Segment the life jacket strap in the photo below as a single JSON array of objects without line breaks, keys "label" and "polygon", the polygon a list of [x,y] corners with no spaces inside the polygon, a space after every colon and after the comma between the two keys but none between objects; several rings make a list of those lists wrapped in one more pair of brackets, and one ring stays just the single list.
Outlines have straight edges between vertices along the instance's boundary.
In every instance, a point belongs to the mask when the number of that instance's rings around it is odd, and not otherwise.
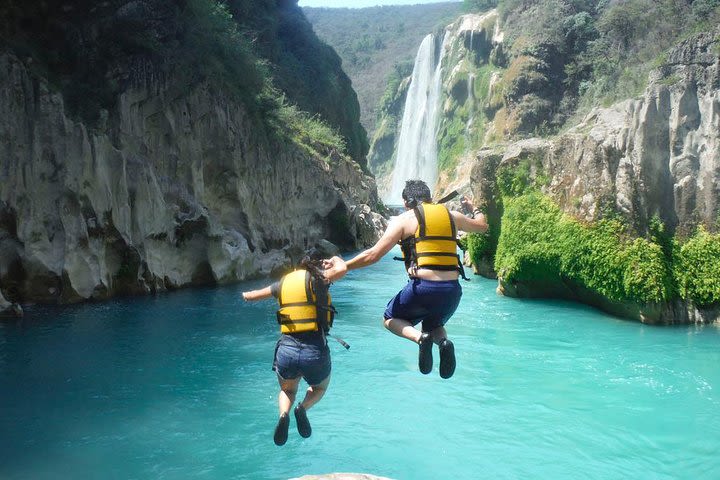
[{"label": "life jacket strap", "polygon": [[280,304],[281,308],[287,307],[304,306],[310,306],[314,305],[314,302],[309,302],[305,301],[307,302],[296,302],[282,303]]},{"label": "life jacket strap", "polygon": [[454,242],[458,242],[456,237],[444,236],[423,236],[421,237],[417,237],[416,239],[417,241],[434,240],[445,240]]},{"label": "life jacket strap", "polygon": [[[458,264],[456,265],[424,265],[417,268],[440,271],[457,271],[463,280],[470,281],[470,279],[466,276],[464,266],[461,261],[459,255],[452,255],[457,258]],[[441,255],[436,253],[434,254],[427,254],[432,256],[437,255]],[[419,254],[420,257],[424,254]],[[451,256],[450,254],[446,256]]]},{"label": "life jacket strap", "polygon": [[281,318],[279,318],[279,322],[281,325],[286,324],[308,324],[313,323],[315,322],[315,318],[296,319],[292,320],[288,317],[285,315],[281,315]]},{"label": "life jacket strap", "polygon": [[349,350],[350,349],[350,345],[341,338],[331,334],[326,335],[332,338],[342,345],[345,348]]},{"label": "life jacket strap", "polygon": [[[455,253],[445,252],[425,252],[421,253],[416,254],[418,258],[421,257],[457,257],[459,256]],[[427,265],[423,265],[423,267],[425,266]]]}]

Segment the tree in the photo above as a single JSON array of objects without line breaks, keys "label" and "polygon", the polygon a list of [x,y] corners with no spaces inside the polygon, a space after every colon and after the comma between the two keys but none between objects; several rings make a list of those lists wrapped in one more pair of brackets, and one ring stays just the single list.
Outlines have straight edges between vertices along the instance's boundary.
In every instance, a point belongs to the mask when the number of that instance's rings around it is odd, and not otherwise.
[{"label": "tree", "polygon": [[491,9],[497,6],[500,0],[464,0],[463,5],[464,10],[468,12],[483,11]]}]

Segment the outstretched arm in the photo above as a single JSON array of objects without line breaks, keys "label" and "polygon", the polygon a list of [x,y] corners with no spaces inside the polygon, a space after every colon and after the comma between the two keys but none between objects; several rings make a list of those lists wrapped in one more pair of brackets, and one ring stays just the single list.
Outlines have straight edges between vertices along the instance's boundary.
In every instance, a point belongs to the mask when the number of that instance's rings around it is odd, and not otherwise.
[{"label": "outstretched arm", "polygon": [[242,296],[245,301],[251,301],[260,300],[272,297],[271,286],[268,286],[262,289],[243,292]]},{"label": "outstretched arm", "polygon": [[368,266],[377,262],[398,243],[401,239],[403,231],[402,224],[403,216],[395,218],[391,221],[383,235],[374,246],[362,252],[347,262],[347,266],[348,270],[354,270]]},{"label": "outstretched arm", "polygon": [[339,258],[340,262],[331,260],[326,262],[325,276],[330,282],[338,280],[344,276],[347,271],[361,268],[375,263],[394,247],[394,245],[401,240],[403,230],[402,217],[396,217],[388,226],[385,232],[375,245],[369,249],[365,250],[348,261],[344,262]]}]

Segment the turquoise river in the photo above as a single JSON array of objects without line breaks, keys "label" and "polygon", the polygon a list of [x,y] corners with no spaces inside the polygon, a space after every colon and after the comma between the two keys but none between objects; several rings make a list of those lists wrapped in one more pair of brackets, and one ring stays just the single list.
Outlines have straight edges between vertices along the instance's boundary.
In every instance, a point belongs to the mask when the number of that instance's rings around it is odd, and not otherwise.
[{"label": "turquoise river", "polygon": [[277,382],[270,366],[278,333],[274,300],[244,305],[239,292],[267,284],[262,280],[228,287],[186,290],[161,295],[60,308],[29,307],[22,323],[0,323],[0,479],[283,479],[329,472],[362,472],[399,479],[719,479],[720,471],[720,330],[715,326],[654,327],[621,320],[570,302],[510,299],[495,294],[496,282],[477,277],[465,283],[463,301],[447,328],[458,350],[458,369],[452,380],[440,380],[436,369],[426,377],[417,372],[417,346],[388,333],[379,321],[385,304],[404,282],[402,265],[388,257],[372,267],[351,273],[331,288],[339,310],[334,332],[352,345],[349,351],[332,341],[333,377],[327,396],[308,414],[313,426],[312,438],[300,439],[292,422],[288,444],[277,448],[271,438],[277,415]]}]

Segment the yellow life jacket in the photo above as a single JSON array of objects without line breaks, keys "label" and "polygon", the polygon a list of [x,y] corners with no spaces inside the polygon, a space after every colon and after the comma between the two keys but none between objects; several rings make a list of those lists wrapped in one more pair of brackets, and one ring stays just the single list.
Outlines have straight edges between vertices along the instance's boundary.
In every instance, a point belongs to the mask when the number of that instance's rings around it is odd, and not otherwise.
[{"label": "yellow life jacket", "polygon": [[401,241],[400,244],[407,267],[415,266],[421,268],[443,271],[458,271],[462,277],[467,280],[462,263],[457,252],[457,232],[455,224],[449,210],[444,205],[427,203],[422,203],[413,209],[419,225],[413,236]]},{"label": "yellow life jacket", "polygon": [[331,298],[326,286],[318,282],[313,282],[310,274],[307,270],[299,269],[284,276],[280,283],[278,299],[280,307],[277,313],[277,319],[283,334],[301,333],[322,330],[325,334],[332,325],[335,310],[331,303]]}]

